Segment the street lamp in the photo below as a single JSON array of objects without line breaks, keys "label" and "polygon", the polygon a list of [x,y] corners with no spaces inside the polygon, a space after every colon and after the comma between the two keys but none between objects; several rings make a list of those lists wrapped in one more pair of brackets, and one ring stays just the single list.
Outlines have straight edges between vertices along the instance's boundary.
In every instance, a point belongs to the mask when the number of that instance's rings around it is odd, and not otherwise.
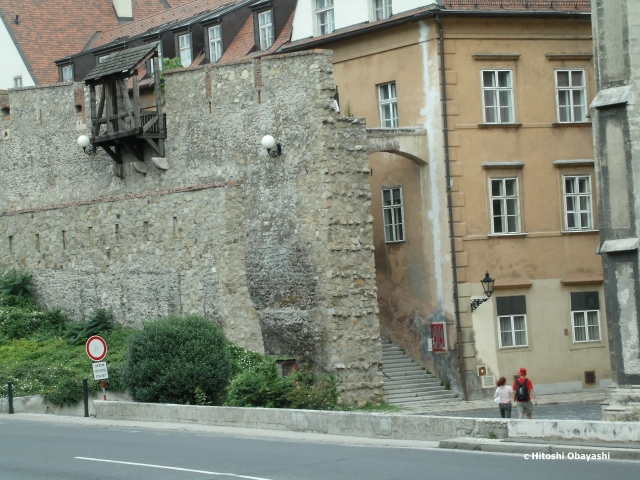
[{"label": "street lamp", "polygon": [[90,155],[94,155],[98,152],[95,146],[91,144],[91,142],[88,136],[86,135],[81,135],[77,140],[78,145],[82,148],[85,154]]},{"label": "street lamp", "polygon": [[[267,135],[263,137],[261,142],[263,147],[266,148],[268,153],[270,157],[275,157],[280,156],[282,152],[280,143],[276,143],[276,141],[273,136]],[[278,148],[274,151],[271,151],[275,147]]]},{"label": "street lamp", "polygon": [[481,282],[486,298],[474,299],[471,302],[471,312],[475,311],[480,305],[488,300],[491,296],[493,292],[495,280],[489,276],[488,270]]}]

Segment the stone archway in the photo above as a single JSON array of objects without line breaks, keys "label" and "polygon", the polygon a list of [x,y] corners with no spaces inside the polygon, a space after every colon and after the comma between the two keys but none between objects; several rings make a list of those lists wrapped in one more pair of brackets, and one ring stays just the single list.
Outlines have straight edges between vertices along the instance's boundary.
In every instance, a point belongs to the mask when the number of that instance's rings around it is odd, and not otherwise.
[{"label": "stone archway", "polygon": [[367,128],[367,150],[369,154],[377,152],[382,152],[393,153],[411,160],[421,165],[426,165],[429,159],[428,142],[425,128],[409,128]]}]

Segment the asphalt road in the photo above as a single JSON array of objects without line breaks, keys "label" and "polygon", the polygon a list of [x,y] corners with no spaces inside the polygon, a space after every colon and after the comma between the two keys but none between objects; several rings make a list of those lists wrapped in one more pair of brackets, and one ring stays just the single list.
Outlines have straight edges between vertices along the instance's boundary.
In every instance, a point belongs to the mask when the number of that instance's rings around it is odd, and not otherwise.
[{"label": "asphalt road", "polygon": [[427,447],[434,443],[419,442],[399,448],[388,441],[389,446],[359,446],[337,437],[297,434],[289,438],[245,436],[179,427],[183,430],[96,424],[76,424],[33,421],[3,415],[0,419],[0,478],[4,480],[36,480],[40,479],[83,480],[103,480],[226,479],[274,480],[302,479],[309,480],[367,480],[372,479],[399,480],[457,478],[491,480],[503,475],[525,479],[551,478],[556,479],[597,480],[609,478],[637,480],[639,463],[615,461],[524,460],[522,455],[496,454],[441,450]]}]

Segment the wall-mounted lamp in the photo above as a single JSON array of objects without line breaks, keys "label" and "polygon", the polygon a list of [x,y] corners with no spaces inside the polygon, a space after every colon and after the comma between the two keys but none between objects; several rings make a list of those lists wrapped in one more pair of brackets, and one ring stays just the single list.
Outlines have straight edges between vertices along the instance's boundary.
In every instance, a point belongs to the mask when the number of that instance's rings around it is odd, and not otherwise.
[{"label": "wall-mounted lamp", "polygon": [[81,135],[77,140],[78,145],[82,148],[85,154],[90,155],[95,155],[97,152],[97,148],[93,145],[91,143],[89,137],[85,135]]},{"label": "wall-mounted lamp", "polygon": [[[263,137],[261,142],[263,147],[267,149],[269,156],[274,157],[280,156],[282,152],[280,143],[276,143],[276,140],[271,135],[267,135]],[[271,151],[275,148],[273,147],[277,147],[275,151]]]},{"label": "wall-mounted lamp", "polygon": [[495,280],[491,278],[486,271],[484,279],[481,280],[481,284],[484,292],[487,298],[473,299],[471,302],[471,312],[475,311],[480,305],[488,300],[491,296],[493,292]]}]

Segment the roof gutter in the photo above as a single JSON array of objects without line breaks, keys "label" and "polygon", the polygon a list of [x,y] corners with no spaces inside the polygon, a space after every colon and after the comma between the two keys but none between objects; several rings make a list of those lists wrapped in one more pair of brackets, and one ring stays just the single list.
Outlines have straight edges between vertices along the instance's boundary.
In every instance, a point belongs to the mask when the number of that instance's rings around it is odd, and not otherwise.
[{"label": "roof gutter", "polygon": [[376,32],[416,22],[439,15],[443,16],[474,17],[495,17],[502,18],[511,17],[540,18],[590,18],[591,12],[562,12],[558,11],[552,12],[496,11],[450,11],[437,9],[433,9],[411,15],[411,16],[389,21],[376,25],[366,26],[362,28],[326,37],[321,37],[311,41],[300,41],[300,44],[293,43],[282,47],[278,50],[278,53],[283,53],[309,49],[318,47]]}]

